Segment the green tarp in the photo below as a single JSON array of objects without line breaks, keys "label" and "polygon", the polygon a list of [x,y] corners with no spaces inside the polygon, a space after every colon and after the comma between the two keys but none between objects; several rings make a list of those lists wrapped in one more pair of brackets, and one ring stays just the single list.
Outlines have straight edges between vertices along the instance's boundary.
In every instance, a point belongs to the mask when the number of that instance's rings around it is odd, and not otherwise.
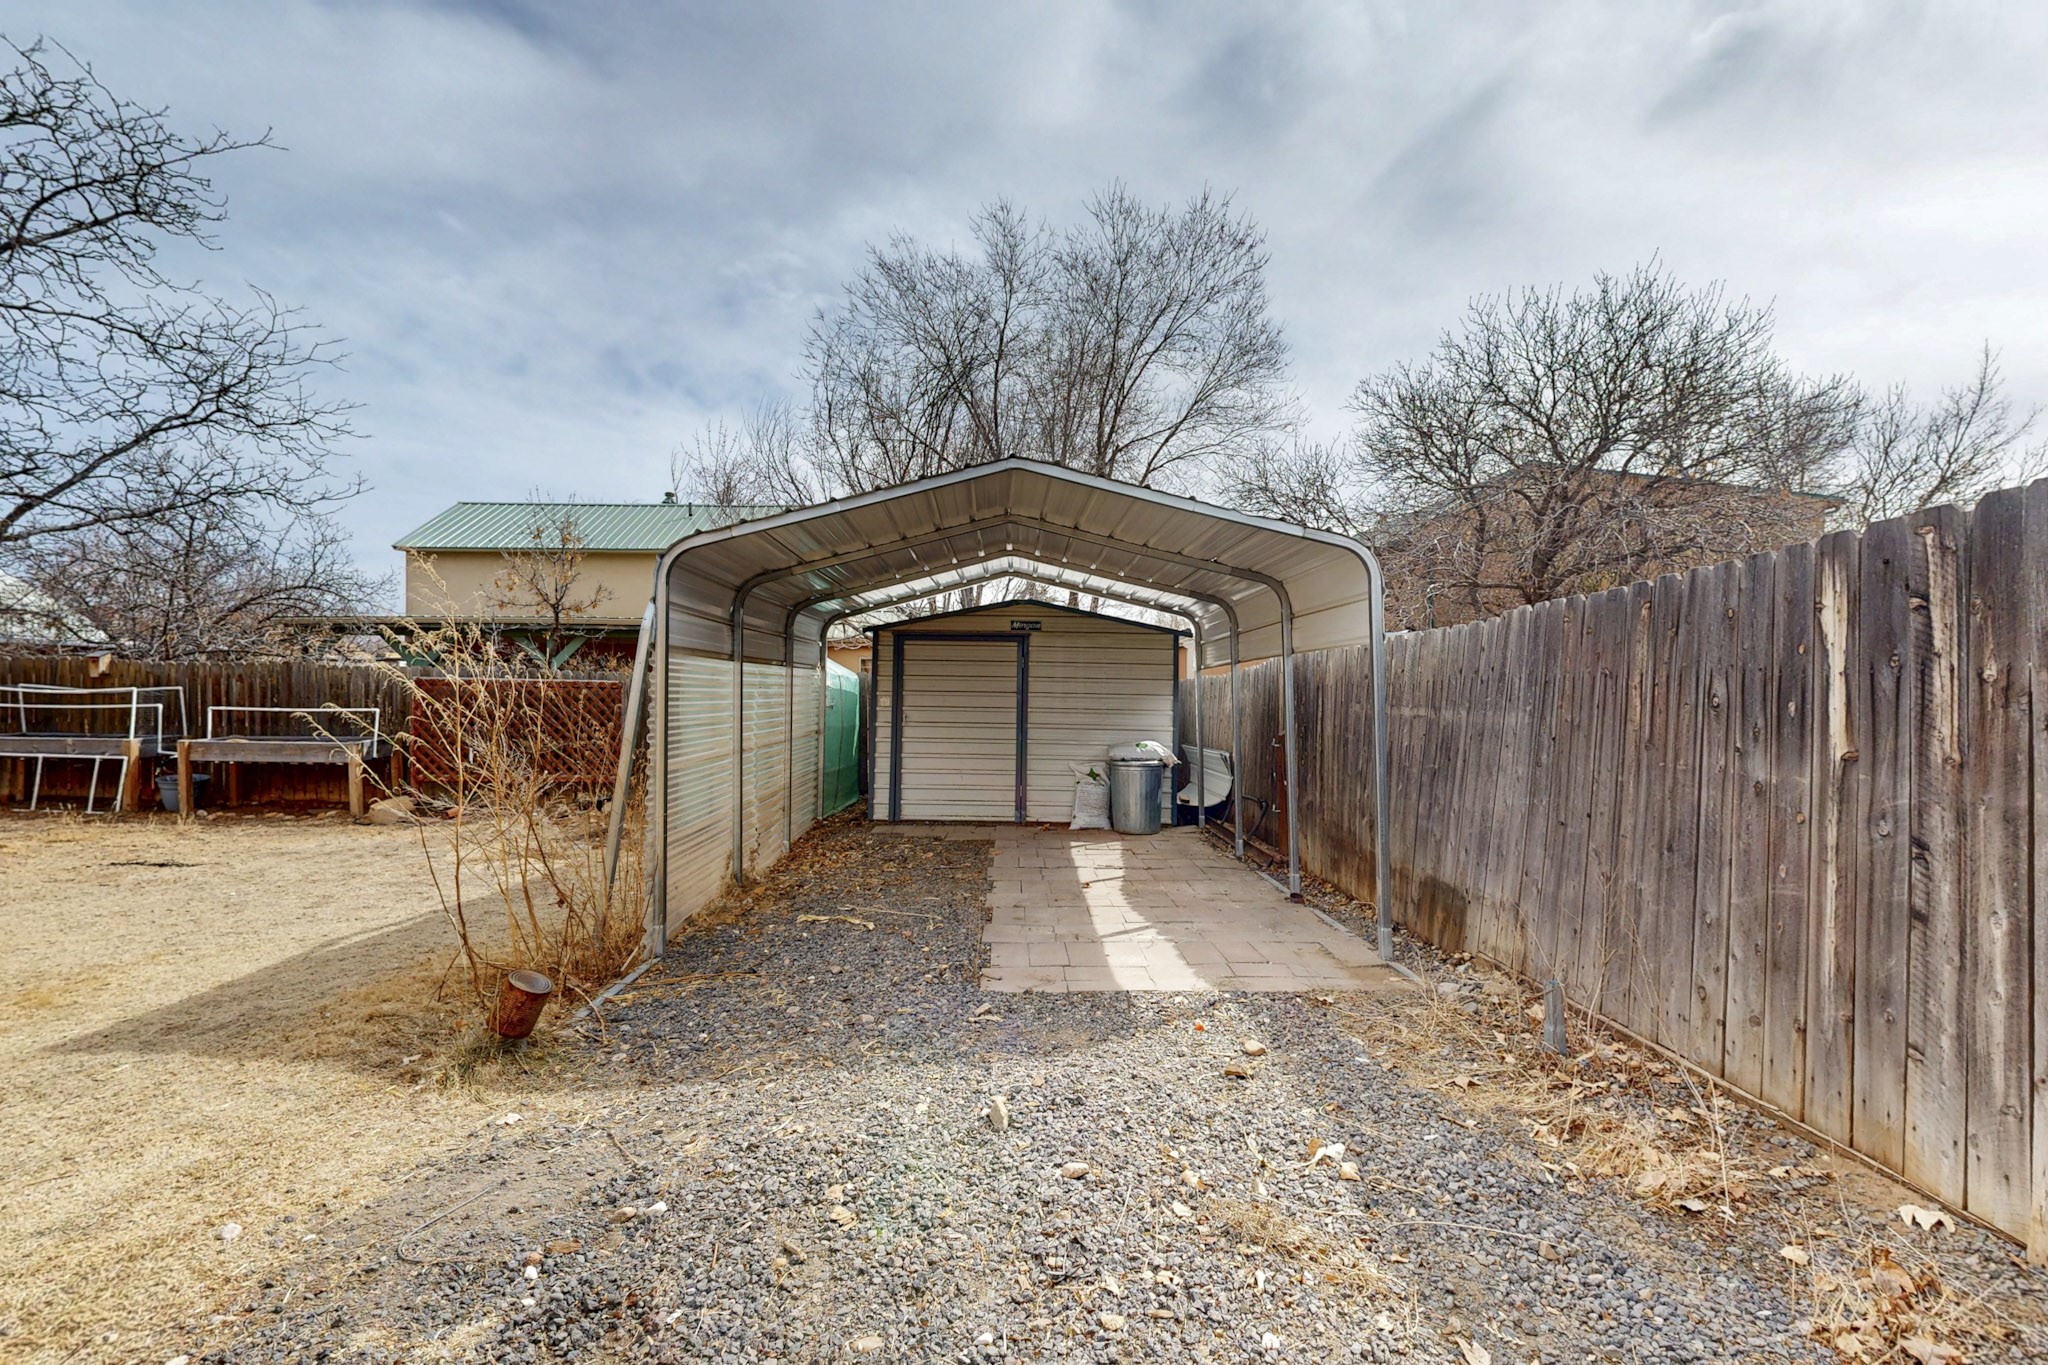
[{"label": "green tarp", "polygon": [[855,802],[859,798],[857,749],[861,716],[859,676],[839,665],[828,661],[826,667],[826,705],[824,739],[824,771],[822,816],[832,814]]}]

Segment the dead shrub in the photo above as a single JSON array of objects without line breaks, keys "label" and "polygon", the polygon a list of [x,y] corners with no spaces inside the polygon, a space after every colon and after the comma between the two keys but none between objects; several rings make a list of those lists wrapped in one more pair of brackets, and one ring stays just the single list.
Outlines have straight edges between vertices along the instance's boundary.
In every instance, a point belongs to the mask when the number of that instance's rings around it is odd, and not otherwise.
[{"label": "dead shrub", "polygon": [[587,998],[629,970],[642,952],[645,896],[640,852],[645,816],[644,781],[637,776],[627,801],[616,880],[604,875],[611,773],[602,756],[616,757],[620,720],[610,705],[589,705],[592,681],[522,664],[477,625],[462,624],[413,633],[405,642],[409,652],[435,660],[431,673],[392,666],[389,672],[408,694],[413,719],[408,731],[393,738],[405,757],[406,783],[386,795],[408,796],[439,904],[456,939],[463,985],[478,1010],[489,1011],[504,974],[519,969],[539,970],[567,995]]}]

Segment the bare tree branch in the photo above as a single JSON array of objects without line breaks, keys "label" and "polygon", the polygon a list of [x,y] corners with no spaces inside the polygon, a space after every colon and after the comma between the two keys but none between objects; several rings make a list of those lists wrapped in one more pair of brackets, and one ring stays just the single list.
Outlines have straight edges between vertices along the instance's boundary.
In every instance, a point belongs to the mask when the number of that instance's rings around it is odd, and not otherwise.
[{"label": "bare tree branch", "polygon": [[1010,456],[1027,456],[1137,483],[1193,483],[1196,470],[1283,434],[1295,414],[1284,388],[1286,345],[1267,313],[1263,234],[1226,199],[1206,193],[1175,209],[1146,206],[1117,184],[1090,201],[1084,221],[1060,232],[1031,222],[1008,201],[991,203],[972,219],[970,248],[941,250],[900,235],[874,250],[839,305],[814,319],[806,347],[807,406],[772,423],[712,428],[679,451],[676,483],[696,496],[794,502],[884,486]]},{"label": "bare tree branch", "polygon": [[0,549],[104,527],[130,527],[252,499],[285,514],[324,509],[361,486],[332,478],[333,443],[348,433],[343,408],[314,398],[307,377],[336,358],[330,345],[310,336],[292,311],[263,294],[236,306],[166,276],[156,262],[162,244],[180,240],[211,247],[210,229],[224,219],[224,204],[203,172],[210,158],[268,145],[219,133],[195,140],[171,131],[160,114],[112,95],[82,63],[60,75],[38,45],[9,46],[19,63],[0,82],[0,337]]},{"label": "bare tree branch", "polygon": [[74,535],[37,538],[15,560],[49,606],[49,628],[58,632],[66,622],[88,622],[117,650],[132,657],[177,660],[210,654],[269,655],[303,652],[288,618],[369,611],[392,595],[393,578],[368,574],[352,561],[348,536],[326,519],[305,516],[284,524],[265,519],[251,502],[224,502],[185,508],[150,519],[96,527]]}]

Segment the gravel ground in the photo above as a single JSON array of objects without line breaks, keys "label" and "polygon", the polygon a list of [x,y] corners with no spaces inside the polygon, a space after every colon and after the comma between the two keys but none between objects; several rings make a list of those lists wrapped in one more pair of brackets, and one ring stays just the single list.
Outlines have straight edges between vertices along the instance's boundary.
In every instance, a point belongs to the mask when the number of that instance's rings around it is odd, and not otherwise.
[{"label": "gravel ground", "polygon": [[[837,821],[607,1009],[608,1028],[571,1047],[593,1095],[584,1113],[485,1125],[464,1153],[427,1167],[398,1195],[318,1228],[317,1253],[193,1341],[205,1359],[799,1361],[1072,1359],[1098,1361],[1779,1361],[1835,1358],[1806,1334],[1821,1268],[1866,1255],[1863,1231],[1913,1257],[1931,1248],[1980,1335],[1966,1341],[1970,1361],[2041,1359],[2044,1277],[2017,1266],[2007,1245],[1970,1228],[1908,1233],[1848,1196],[1849,1180],[1798,1174],[1748,1198],[1732,1220],[1661,1212],[1628,1197],[1620,1182],[1563,1173],[1517,1124],[1422,1079],[1429,1048],[1375,1034],[1401,1007],[1362,1013],[1330,998],[1240,995],[991,995],[976,990],[988,845],[901,837]],[[1408,996],[1413,1011],[1494,1009],[1501,994],[1455,964],[1422,958],[1453,985]],[[1804,1171],[1823,1159],[1761,1118],[1728,1122],[1727,1140]],[[1794,1267],[1777,1250],[1794,1238],[1814,1248],[1811,1267]]]}]

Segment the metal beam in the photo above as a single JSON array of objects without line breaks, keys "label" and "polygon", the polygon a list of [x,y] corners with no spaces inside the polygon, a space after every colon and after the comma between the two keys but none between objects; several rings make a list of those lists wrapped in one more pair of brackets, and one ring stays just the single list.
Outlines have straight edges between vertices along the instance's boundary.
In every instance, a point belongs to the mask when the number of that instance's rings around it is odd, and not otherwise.
[{"label": "metal beam", "polygon": [[632,679],[625,702],[622,745],[616,772],[605,850],[605,894],[608,901],[613,891],[634,762],[637,752],[645,710],[650,647],[655,629],[655,605],[651,599],[644,612],[637,641]]}]

